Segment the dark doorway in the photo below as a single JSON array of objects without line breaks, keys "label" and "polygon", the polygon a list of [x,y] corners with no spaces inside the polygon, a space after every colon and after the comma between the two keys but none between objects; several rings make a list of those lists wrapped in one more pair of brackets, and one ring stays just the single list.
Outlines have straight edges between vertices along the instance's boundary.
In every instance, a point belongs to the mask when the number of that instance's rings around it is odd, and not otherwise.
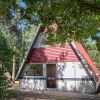
[{"label": "dark doorway", "polygon": [[56,64],[47,64],[47,88],[56,88],[56,78],[55,80],[56,76]]}]

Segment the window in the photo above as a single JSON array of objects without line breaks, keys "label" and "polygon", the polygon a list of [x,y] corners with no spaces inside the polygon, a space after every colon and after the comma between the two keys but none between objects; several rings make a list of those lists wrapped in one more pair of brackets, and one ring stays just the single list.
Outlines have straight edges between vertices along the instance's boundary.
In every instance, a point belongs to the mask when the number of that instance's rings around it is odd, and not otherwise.
[{"label": "window", "polygon": [[26,71],[25,75],[28,76],[42,76],[43,74],[43,65],[41,64],[30,64],[32,65],[28,65]]}]

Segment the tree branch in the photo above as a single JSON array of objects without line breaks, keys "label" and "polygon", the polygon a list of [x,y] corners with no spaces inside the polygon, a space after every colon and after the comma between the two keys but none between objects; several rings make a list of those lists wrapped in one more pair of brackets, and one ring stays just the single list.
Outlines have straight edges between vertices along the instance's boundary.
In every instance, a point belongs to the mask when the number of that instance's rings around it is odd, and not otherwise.
[{"label": "tree branch", "polygon": [[88,1],[84,0],[78,0],[79,3],[84,5],[85,6],[90,10],[95,11],[100,13],[100,6],[95,5],[97,4],[96,1],[93,3],[89,3]]}]

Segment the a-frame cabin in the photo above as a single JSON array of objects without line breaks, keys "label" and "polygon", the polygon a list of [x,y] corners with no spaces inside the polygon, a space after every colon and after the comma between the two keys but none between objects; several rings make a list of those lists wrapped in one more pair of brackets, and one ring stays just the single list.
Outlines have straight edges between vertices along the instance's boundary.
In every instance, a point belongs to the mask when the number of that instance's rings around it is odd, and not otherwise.
[{"label": "a-frame cabin", "polygon": [[42,29],[44,28],[38,28],[34,39],[33,39],[29,49],[20,67],[16,77],[16,81],[18,78],[20,82],[20,89],[27,90],[35,91],[36,90],[51,90],[64,91],[83,92],[93,93],[97,90],[99,77],[99,73],[95,66],[83,47],[82,44],[75,41],[74,40],[71,44],[67,44],[63,47],[59,46],[60,45],[55,46],[51,46],[43,45],[40,43],[41,38],[43,38],[42,35],[44,30]]}]

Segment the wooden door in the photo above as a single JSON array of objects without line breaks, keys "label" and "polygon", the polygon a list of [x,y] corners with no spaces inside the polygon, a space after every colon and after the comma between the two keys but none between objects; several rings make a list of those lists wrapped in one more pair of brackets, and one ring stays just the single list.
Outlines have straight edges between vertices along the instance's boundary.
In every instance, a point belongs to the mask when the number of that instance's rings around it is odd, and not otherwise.
[{"label": "wooden door", "polygon": [[47,88],[56,88],[56,78],[55,80],[56,76],[56,64],[47,64]]}]

